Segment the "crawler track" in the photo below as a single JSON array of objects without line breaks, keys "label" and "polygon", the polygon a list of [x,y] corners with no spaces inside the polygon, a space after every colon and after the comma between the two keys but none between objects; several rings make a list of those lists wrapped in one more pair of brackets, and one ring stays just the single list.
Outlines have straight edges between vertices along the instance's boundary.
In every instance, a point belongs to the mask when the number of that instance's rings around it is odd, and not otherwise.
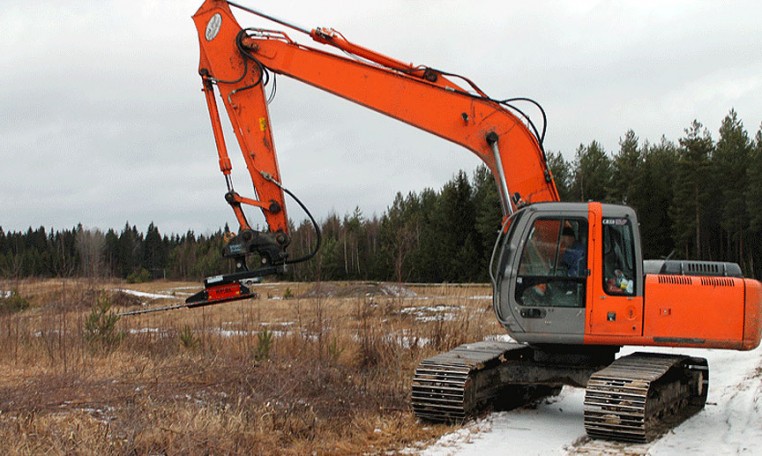
[{"label": "crawler track", "polygon": [[635,442],[647,442],[701,410],[706,402],[708,383],[708,367],[705,359],[682,356],[637,353],[619,359],[606,368],[594,374],[588,382],[584,404],[584,420],[587,433],[594,438]]},{"label": "crawler track", "polygon": [[489,382],[482,374],[489,374],[495,370],[491,369],[505,362],[510,358],[520,356],[528,349],[523,345],[500,342],[479,342],[462,345],[449,352],[440,354],[422,361],[415,371],[412,388],[412,407],[417,417],[429,421],[446,422],[461,421],[478,412],[481,406],[494,400],[501,391],[500,382]]}]

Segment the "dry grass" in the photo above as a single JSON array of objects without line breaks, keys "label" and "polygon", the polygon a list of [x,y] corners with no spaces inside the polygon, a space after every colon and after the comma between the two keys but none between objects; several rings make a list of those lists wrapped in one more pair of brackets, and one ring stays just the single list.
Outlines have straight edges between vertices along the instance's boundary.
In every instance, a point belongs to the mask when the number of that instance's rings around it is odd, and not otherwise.
[{"label": "dry grass", "polygon": [[384,284],[356,283],[268,283],[255,285],[259,299],[203,308],[179,310],[121,318],[116,328],[125,334],[118,346],[106,350],[84,337],[85,320],[102,292],[109,291],[111,301],[121,309],[134,309],[143,301],[155,307],[180,303],[195,284],[160,282],[128,286],[137,291],[166,294],[169,299],[147,299],[113,291],[125,284],[52,280],[0,284],[0,289],[14,288],[32,304],[28,310],[0,317],[0,424],[0,436],[6,454],[384,454],[418,446],[452,429],[418,423],[408,406],[413,369],[421,359],[464,342],[502,333],[491,312],[488,286],[410,286],[399,288]]}]

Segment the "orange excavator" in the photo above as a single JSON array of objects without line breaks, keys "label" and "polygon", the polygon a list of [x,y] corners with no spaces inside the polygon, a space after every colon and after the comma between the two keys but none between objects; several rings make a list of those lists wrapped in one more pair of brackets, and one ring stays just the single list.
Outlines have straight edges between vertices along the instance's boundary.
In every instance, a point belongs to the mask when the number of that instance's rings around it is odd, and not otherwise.
[{"label": "orange excavator", "polygon": [[[205,289],[187,300],[187,307],[206,305],[252,296],[246,280],[284,271],[288,264],[309,259],[288,257],[289,228],[281,176],[270,125],[267,88],[278,74],[287,76],[389,116],[460,145],[478,156],[490,168],[499,191],[505,219],[492,258],[493,303],[496,317],[509,334],[511,342],[489,341],[467,344],[420,362],[412,380],[411,406],[418,417],[431,421],[459,421],[492,407],[513,407],[558,392],[563,385],[585,387],[584,418],[587,433],[595,438],[645,442],[703,408],[707,397],[708,367],[706,359],[681,355],[642,353],[616,357],[621,346],[691,347],[748,350],[758,347],[762,333],[762,283],[743,277],[737,264],[705,261],[643,260],[637,217],[632,208],[595,202],[561,203],[543,149],[544,134],[516,104],[533,100],[491,98],[469,79],[428,67],[408,64],[348,41],[339,32],[325,27],[309,30],[226,0],[206,0],[193,17],[201,46],[199,68],[222,172],[228,185],[225,197],[241,227],[224,246],[223,254],[235,260],[236,272],[205,279]],[[255,190],[254,197],[243,197],[232,188],[231,167],[218,108],[216,91],[228,115]],[[321,49],[298,43],[283,31],[240,27],[229,7],[233,6],[310,37]],[[252,205],[263,213],[268,228],[260,232],[250,227],[243,207]],[[248,257],[258,258],[258,267],[248,268]]]}]

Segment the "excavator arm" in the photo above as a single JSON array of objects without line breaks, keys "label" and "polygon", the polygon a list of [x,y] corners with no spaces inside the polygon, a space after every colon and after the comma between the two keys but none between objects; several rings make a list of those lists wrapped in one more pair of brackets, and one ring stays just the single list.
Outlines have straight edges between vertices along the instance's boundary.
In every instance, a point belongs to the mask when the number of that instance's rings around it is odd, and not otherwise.
[{"label": "excavator arm", "polygon": [[[219,158],[220,169],[225,176],[228,189],[226,200],[231,205],[240,226],[239,232],[225,247],[224,254],[235,258],[238,277],[261,274],[246,267],[245,255],[258,253],[267,272],[275,271],[290,261],[286,252],[289,241],[287,212],[268,111],[266,86],[275,74],[287,76],[374,110],[462,146],[478,156],[492,172],[499,190],[503,212],[506,217],[522,205],[544,201],[559,201],[558,194],[542,148],[541,136],[529,119],[507,101],[491,99],[468,79],[461,78],[461,85],[453,81],[454,76],[428,67],[410,65],[350,42],[333,29],[319,28],[309,31],[224,0],[206,0],[193,18],[198,31],[200,50],[199,70],[209,111]],[[215,94],[215,85],[231,123],[255,191],[255,197],[243,197],[234,190],[230,176],[232,168],[226,145]],[[298,43],[283,31],[242,28],[231,13],[230,5],[263,16],[307,35],[324,49],[318,49]],[[243,210],[246,205],[261,209],[267,224],[267,232],[257,232],[250,227]],[[349,56],[337,55],[338,50]]]}]

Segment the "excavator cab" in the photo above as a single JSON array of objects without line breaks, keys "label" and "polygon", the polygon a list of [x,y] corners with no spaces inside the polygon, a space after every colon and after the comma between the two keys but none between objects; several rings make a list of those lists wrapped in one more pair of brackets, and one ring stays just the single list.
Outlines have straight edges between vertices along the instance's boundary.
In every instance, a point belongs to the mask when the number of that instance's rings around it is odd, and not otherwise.
[{"label": "excavator cab", "polygon": [[[639,332],[638,316],[642,315],[643,290],[642,263],[636,217],[632,209],[622,206],[593,203],[538,203],[522,209],[515,214],[499,248],[494,299],[495,309],[500,321],[517,341],[527,342],[582,345],[586,334],[597,331],[603,334]],[[603,313],[608,324],[602,325],[598,321]]]}]

